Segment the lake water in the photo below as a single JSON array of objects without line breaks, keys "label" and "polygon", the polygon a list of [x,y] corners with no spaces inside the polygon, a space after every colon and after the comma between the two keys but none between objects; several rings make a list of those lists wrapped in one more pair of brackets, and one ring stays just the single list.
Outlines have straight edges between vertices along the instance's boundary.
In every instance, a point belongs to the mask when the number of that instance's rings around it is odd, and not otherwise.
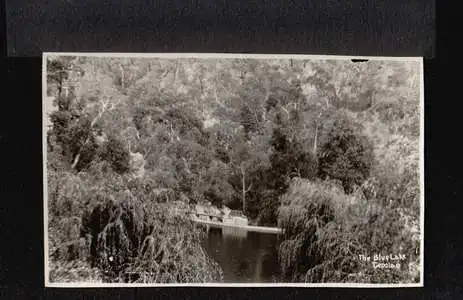
[{"label": "lake water", "polygon": [[233,229],[229,230],[223,229],[211,228],[207,236],[203,242],[203,246],[211,257],[220,264],[223,270],[225,283],[268,283],[279,282],[280,268],[277,251],[279,243],[279,237],[277,234],[259,233]]}]

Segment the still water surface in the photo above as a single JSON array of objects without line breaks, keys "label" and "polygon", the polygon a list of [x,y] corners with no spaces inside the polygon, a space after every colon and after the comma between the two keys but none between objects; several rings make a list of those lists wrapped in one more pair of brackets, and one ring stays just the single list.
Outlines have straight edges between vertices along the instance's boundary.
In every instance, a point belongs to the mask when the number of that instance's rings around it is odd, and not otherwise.
[{"label": "still water surface", "polygon": [[203,245],[209,255],[220,264],[224,273],[224,282],[229,283],[268,283],[279,282],[280,268],[278,261],[278,254],[279,236],[275,234],[240,231],[225,232],[220,229],[211,228],[207,236],[203,241]]}]

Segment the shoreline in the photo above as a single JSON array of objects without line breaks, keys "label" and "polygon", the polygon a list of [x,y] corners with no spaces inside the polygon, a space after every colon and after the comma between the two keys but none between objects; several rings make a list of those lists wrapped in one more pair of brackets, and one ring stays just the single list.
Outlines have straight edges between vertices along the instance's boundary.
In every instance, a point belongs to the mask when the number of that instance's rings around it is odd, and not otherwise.
[{"label": "shoreline", "polygon": [[283,230],[281,228],[275,227],[253,226],[247,225],[238,225],[227,223],[217,222],[211,221],[201,220],[197,218],[191,218],[191,220],[197,223],[208,225],[218,228],[227,227],[237,228],[245,230],[254,232],[267,233],[282,234]]}]

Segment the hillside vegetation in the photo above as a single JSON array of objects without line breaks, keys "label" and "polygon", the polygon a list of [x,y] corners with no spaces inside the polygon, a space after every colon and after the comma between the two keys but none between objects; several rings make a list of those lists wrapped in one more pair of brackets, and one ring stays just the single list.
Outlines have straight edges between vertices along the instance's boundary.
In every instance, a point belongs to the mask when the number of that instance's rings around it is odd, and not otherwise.
[{"label": "hillside vegetation", "polygon": [[[209,282],[222,280],[222,269],[209,258],[200,245],[203,232],[195,227],[179,207],[205,201],[241,210],[256,224],[268,226],[281,226],[285,232],[279,251],[285,281],[329,282],[414,282],[419,280],[419,209],[420,63],[373,61],[362,63],[338,60],[184,59],[68,57],[49,57],[47,63],[47,94],[55,97],[55,109],[50,113],[51,125],[47,134],[47,151],[50,275],[50,281],[161,282]],[[378,270],[359,261],[359,254],[405,254],[408,258],[399,270]]]}]

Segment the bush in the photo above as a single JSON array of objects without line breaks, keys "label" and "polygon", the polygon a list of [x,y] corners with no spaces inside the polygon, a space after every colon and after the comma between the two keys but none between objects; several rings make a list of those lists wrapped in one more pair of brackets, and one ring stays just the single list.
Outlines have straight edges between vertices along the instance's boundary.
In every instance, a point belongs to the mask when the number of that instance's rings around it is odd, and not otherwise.
[{"label": "bush", "polygon": [[324,188],[303,179],[297,178],[293,179],[287,192],[281,198],[281,205],[278,211],[278,226],[284,230],[283,241],[280,246],[279,254],[283,275],[293,281],[301,281],[306,272],[320,262],[321,257],[316,251],[315,243],[317,242],[316,233],[318,230],[334,219],[334,213],[331,202],[332,200],[330,196]]},{"label": "bush", "polygon": [[75,260],[73,261],[64,263],[60,261],[50,261],[49,278],[50,282],[61,283],[67,283],[65,282],[74,283],[76,282],[81,283],[103,283],[102,274],[98,268],[91,268],[90,265],[83,261],[79,260]]},{"label": "bush", "polygon": [[200,242],[200,233],[186,216],[173,212],[168,203],[164,204],[139,200],[128,193],[119,195],[119,199],[107,199],[97,205],[85,215],[84,232],[90,232],[92,237],[91,253],[94,264],[102,270],[107,281],[134,282],[172,282],[176,283],[189,282],[210,282],[220,280],[222,276],[221,271],[217,264],[208,258],[201,247]]},{"label": "bush", "polygon": [[130,170],[130,158],[128,150],[126,150],[122,142],[115,138],[110,136],[108,142],[106,143],[105,148],[102,154],[102,158],[110,163],[114,171],[120,174],[124,174]]},{"label": "bush", "polygon": [[[420,275],[415,272],[419,263],[419,232],[414,229],[407,217],[400,209],[382,206],[373,199],[365,199],[359,192],[351,195],[346,195],[338,184],[329,181],[315,183],[299,179],[292,181],[289,191],[281,197],[281,206],[278,214],[279,224],[285,231],[279,251],[280,262],[282,267],[284,276],[294,281],[317,282],[408,283],[418,281]],[[400,269],[374,269],[371,262],[365,263],[358,258],[360,254],[369,255],[380,254],[384,255],[393,254],[405,254],[407,261],[401,263]]]},{"label": "bush", "polygon": [[377,163],[372,170],[376,195],[379,199],[383,199],[385,205],[393,206],[397,208],[405,209],[418,220],[418,213],[420,209],[419,159],[419,141],[399,136],[393,136],[384,149],[379,149],[377,156]]},{"label": "bush", "polygon": [[360,185],[369,175],[372,161],[374,159],[372,146],[367,138],[359,133],[360,132],[347,116],[335,116],[333,121],[327,125],[326,133],[322,136],[320,149],[318,153],[318,159],[319,165],[318,176],[324,179],[329,178],[341,181],[345,191],[349,193],[353,190],[354,185]]},{"label": "bush", "polygon": [[222,272],[219,266],[206,255],[201,246],[201,233],[186,216],[174,211],[173,201],[180,199],[180,194],[170,189],[159,189],[148,180],[134,179],[112,172],[110,168],[103,172],[107,163],[102,161],[89,168],[87,173],[81,172],[77,174],[62,172],[58,173],[52,172],[49,178],[49,239],[50,279],[55,282],[83,281],[128,282],[204,282],[221,281]]}]

